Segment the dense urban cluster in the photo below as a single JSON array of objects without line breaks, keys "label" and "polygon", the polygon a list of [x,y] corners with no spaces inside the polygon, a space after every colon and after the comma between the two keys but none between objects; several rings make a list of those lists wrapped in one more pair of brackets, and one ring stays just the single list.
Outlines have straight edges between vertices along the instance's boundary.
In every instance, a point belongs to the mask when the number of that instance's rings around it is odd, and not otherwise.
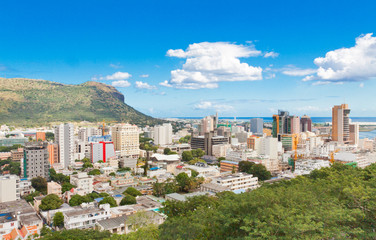
[{"label": "dense urban cluster", "polygon": [[376,143],[374,139],[359,139],[359,131],[373,127],[366,123],[352,122],[349,116],[350,110],[346,104],[332,107],[332,123],[313,123],[309,116],[292,116],[286,111],[280,111],[272,117],[272,122],[267,122],[260,118],[253,118],[249,121],[221,120],[217,114],[200,119],[167,119],[162,125],[146,126],[112,122],[92,123],[88,122],[64,123],[30,129],[3,124],[0,129],[0,239],[195,239],[224,239],[248,237],[252,239],[292,239],[296,238],[323,239],[340,239],[347,238],[370,239],[375,238],[375,181]]}]

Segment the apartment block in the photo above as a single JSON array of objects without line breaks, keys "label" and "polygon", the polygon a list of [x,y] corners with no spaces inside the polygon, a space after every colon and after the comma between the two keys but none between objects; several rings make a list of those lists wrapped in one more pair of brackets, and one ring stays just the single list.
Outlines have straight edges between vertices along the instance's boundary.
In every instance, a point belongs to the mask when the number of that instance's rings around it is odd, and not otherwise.
[{"label": "apartment block", "polygon": [[115,149],[115,151],[120,151],[122,157],[123,156],[127,156],[129,157],[138,158],[139,154],[140,154],[139,143],[139,131],[137,126],[136,125],[126,124],[118,124],[112,127],[112,138]]},{"label": "apartment block", "polygon": [[39,176],[44,178],[49,179],[49,171],[50,167],[48,147],[48,142],[36,142],[34,143],[27,143],[24,148],[24,158],[21,164],[21,175],[25,178],[31,179]]},{"label": "apartment block", "polygon": [[18,200],[20,200],[20,180],[18,176],[14,175],[3,175],[5,176],[0,176],[0,203],[13,201]]}]

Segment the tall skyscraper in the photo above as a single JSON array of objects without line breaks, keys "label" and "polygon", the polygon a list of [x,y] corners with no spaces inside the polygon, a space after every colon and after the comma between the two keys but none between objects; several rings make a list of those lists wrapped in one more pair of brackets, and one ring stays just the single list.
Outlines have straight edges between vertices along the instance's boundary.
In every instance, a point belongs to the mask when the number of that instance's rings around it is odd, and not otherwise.
[{"label": "tall skyscraper", "polygon": [[359,141],[359,124],[355,123],[351,123],[353,124],[349,124],[349,128],[350,136],[349,144],[358,145]]},{"label": "tall skyscraper", "polygon": [[263,119],[261,118],[254,118],[250,120],[250,129],[253,134],[262,135],[263,133]]},{"label": "tall skyscraper", "polygon": [[279,134],[287,134],[291,133],[291,123],[287,120],[289,120],[289,112],[280,110],[278,110],[278,115],[273,115],[272,133],[273,137],[278,137]]},{"label": "tall skyscraper", "polygon": [[214,130],[217,128],[218,122],[218,113],[215,114],[217,115],[207,116],[201,120],[201,122],[199,125],[199,133],[200,135],[204,135],[205,133],[209,133],[209,132]]},{"label": "tall skyscraper", "polygon": [[300,132],[300,118],[297,116],[290,116],[288,120],[290,123],[291,134],[299,134]]},{"label": "tall skyscraper", "polygon": [[61,124],[57,126],[56,125],[54,131],[55,137],[55,141],[59,146],[59,161],[62,166],[67,169],[69,165],[73,163],[74,159],[74,128],[73,124],[65,123],[66,124]]},{"label": "tall skyscraper", "polygon": [[117,124],[111,128],[112,132],[112,139],[114,144],[115,150],[115,151],[119,151],[121,152],[121,156],[133,157],[138,158],[140,152],[139,145],[139,131],[137,126],[136,125],[126,124]]},{"label": "tall skyscraper", "polygon": [[337,105],[332,108],[332,141],[337,141],[341,143],[348,143],[350,140],[350,136],[349,117],[350,109],[348,108],[348,104],[343,104],[341,105]]},{"label": "tall skyscraper", "polygon": [[305,115],[301,117],[300,122],[300,128],[301,132],[307,132],[307,131],[311,132],[312,130],[312,121],[310,117],[306,115]]},{"label": "tall skyscraper", "polygon": [[163,145],[172,144],[172,125],[169,123],[165,123],[165,124],[157,126],[154,127],[154,144],[157,145]]},{"label": "tall skyscraper", "polygon": [[21,164],[21,175],[25,178],[31,179],[40,176],[49,179],[49,171],[50,167],[48,147],[48,142],[36,142],[34,143],[27,143],[24,148],[24,158]]}]

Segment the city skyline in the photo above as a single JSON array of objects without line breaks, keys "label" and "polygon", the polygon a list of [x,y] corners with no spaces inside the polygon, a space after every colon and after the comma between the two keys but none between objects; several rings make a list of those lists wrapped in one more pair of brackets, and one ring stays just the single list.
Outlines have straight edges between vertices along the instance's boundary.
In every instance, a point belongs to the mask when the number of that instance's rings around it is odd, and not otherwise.
[{"label": "city skyline", "polygon": [[376,100],[372,91],[376,85],[375,81],[376,37],[372,35],[376,18],[373,14],[376,4],[370,1],[359,1],[351,4],[317,1],[313,4],[292,1],[281,3],[277,1],[265,2],[234,1],[230,4],[219,2],[215,4],[193,1],[188,4],[171,1],[159,2],[145,1],[131,4],[114,1],[98,4],[82,1],[73,5],[46,2],[33,3],[24,1],[16,7],[12,2],[2,3],[0,13],[3,17],[0,21],[2,27],[0,45],[0,77],[18,77],[42,79],[68,84],[78,84],[88,81],[97,81],[114,86],[125,95],[125,102],[139,111],[154,117],[201,117],[219,112],[220,116],[257,117],[270,117],[280,109],[287,110],[292,114],[301,116],[306,114],[312,117],[330,117],[332,106],[345,103],[350,105],[352,117],[376,117],[376,107],[369,103]]}]

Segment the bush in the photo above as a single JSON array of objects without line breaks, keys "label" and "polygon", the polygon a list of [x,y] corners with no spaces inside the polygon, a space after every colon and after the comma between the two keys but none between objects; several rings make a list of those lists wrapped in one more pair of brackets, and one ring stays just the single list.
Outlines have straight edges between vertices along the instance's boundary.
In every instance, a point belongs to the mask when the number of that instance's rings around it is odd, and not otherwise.
[{"label": "bush", "polygon": [[135,197],[128,194],[125,194],[124,198],[121,200],[120,204],[121,206],[126,205],[136,204],[137,202],[136,198]]}]

